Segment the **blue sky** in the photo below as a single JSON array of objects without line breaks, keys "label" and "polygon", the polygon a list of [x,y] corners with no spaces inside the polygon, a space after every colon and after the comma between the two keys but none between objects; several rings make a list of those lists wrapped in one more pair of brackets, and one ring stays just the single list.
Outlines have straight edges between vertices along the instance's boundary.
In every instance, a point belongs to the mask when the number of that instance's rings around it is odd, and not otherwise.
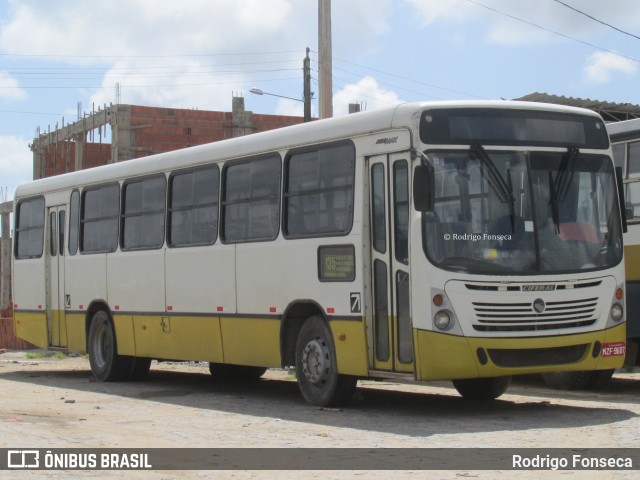
[{"label": "blue sky", "polygon": [[[115,100],[115,83],[121,84],[121,103],[230,111],[232,94],[245,96],[246,108],[257,113],[302,115],[302,103],[248,93],[253,86],[278,95],[302,98],[302,60],[307,46],[312,50],[312,91],[317,92],[317,0],[191,0],[187,3],[164,0],[111,0],[103,3],[80,0],[0,0],[0,187],[10,199],[17,184],[32,179],[32,156],[29,146],[38,127],[43,131],[76,119],[79,101],[86,112]],[[346,114],[348,103],[361,103],[365,109],[372,110],[400,102],[445,99],[510,99],[536,92],[640,105],[640,0],[562,0],[512,0],[332,0],[334,114]],[[568,8],[567,4],[622,31],[615,30]]]}]

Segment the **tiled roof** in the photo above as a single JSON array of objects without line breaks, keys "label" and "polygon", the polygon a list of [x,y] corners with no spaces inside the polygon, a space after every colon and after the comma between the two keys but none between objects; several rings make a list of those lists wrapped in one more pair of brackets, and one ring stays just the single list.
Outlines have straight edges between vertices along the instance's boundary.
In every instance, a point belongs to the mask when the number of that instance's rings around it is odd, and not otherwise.
[{"label": "tiled roof", "polygon": [[603,101],[577,98],[553,95],[535,92],[514,100],[550,103],[571,106],[586,108],[597,112],[603,117],[605,121],[610,122],[640,118],[640,105],[636,105],[628,103],[615,103]]}]

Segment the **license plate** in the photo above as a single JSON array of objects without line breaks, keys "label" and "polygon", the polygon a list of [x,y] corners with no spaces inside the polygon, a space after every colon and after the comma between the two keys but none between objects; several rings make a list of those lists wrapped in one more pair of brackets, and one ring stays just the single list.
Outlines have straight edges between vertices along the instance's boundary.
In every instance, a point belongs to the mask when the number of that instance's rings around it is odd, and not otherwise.
[{"label": "license plate", "polygon": [[601,355],[602,357],[617,356],[624,356],[626,352],[626,342],[618,342],[616,343],[606,343],[602,345]]}]

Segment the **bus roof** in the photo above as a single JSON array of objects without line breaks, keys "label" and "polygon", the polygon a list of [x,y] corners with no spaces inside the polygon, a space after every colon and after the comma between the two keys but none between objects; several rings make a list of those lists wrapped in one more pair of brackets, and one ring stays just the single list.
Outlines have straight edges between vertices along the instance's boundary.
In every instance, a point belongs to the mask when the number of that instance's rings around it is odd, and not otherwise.
[{"label": "bus roof", "polygon": [[417,125],[419,116],[425,109],[454,108],[505,108],[569,112],[598,116],[595,112],[579,108],[533,102],[477,100],[479,101],[454,101],[406,103],[383,109],[316,121],[172,151],[74,172],[53,176],[22,184],[16,188],[15,199],[57,191],[99,184],[119,179],[146,175],[204,164],[212,160],[237,159],[269,152],[285,150],[303,143],[310,145],[327,141],[343,139],[380,131]]},{"label": "bus roof", "polygon": [[607,124],[606,127],[612,142],[623,141],[628,139],[640,137],[640,119],[633,119],[631,120],[621,121]]}]

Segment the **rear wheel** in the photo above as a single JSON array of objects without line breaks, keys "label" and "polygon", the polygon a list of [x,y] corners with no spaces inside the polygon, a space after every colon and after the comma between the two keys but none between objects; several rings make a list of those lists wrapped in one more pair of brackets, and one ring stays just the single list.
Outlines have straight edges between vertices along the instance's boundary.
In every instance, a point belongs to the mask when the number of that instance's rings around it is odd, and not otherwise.
[{"label": "rear wheel", "polygon": [[247,366],[216,363],[211,362],[209,365],[209,370],[214,381],[222,383],[235,381],[248,380],[258,380],[266,372],[267,368],[261,367]]},{"label": "rear wheel", "polygon": [[335,348],[331,332],[326,322],[320,316],[313,316],[305,321],[298,335],[296,346],[296,375],[299,388],[305,400],[312,405],[325,406],[333,406],[346,403],[351,400],[357,383],[356,377],[339,374],[337,365]]},{"label": "rear wheel", "polygon": [[121,380],[128,377],[133,361],[132,357],[128,357],[117,354],[117,346],[115,332],[110,318],[106,312],[102,311],[98,311],[94,315],[91,321],[88,338],[88,349],[90,364],[92,372],[98,381],[114,381]]},{"label": "rear wheel", "polygon": [[151,358],[137,357],[133,357],[131,361],[132,362],[128,377],[131,380],[143,380],[148,374],[150,367],[152,359]]},{"label": "rear wheel", "polygon": [[560,390],[578,390],[586,388],[591,377],[591,371],[575,371],[573,372],[565,372],[545,373],[541,375],[546,385],[552,388]]},{"label": "rear wheel", "polygon": [[614,373],[613,369],[607,370],[584,371],[566,372],[561,372],[541,374],[546,385],[552,388],[562,390],[600,390],[606,387]]},{"label": "rear wheel", "polygon": [[490,378],[465,379],[457,380],[453,380],[454,388],[466,399],[478,401],[483,401],[494,400],[503,394],[507,389],[511,381],[511,377],[494,377]]},{"label": "rear wheel", "polygon": [[596,390],[601,390],[607,387],[615,371],[613,368],[608,370],[601,370],[593,371],[587,385],[587,389]]}]

